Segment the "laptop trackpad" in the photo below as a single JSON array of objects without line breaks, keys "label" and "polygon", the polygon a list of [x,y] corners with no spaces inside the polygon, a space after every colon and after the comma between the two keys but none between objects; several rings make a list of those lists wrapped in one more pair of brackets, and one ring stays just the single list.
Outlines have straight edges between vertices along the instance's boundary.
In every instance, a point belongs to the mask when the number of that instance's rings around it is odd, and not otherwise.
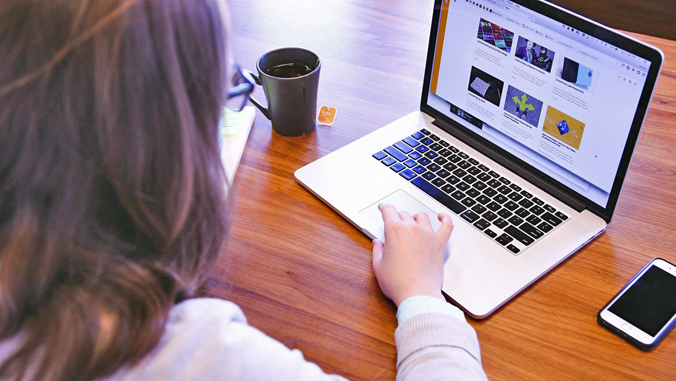
[{"label": "laptop trackpad", "polygon": [[[386,203],[394,205],[398,211],[406,211],[412,216],[419,213],[427,213],[434,231],[438,231],[441,223],[438,219],[438,214],[427,207],[404,191],[400,189],[378,201],[359,212],[368,222],[368,226],[363,226],[364,233],[371,237],[377,238],[384,242],[384,224],[381,212],[378,208],[379,203]],[[444,259],[447,259],[449,253],[447,244],[447,248]]]}]

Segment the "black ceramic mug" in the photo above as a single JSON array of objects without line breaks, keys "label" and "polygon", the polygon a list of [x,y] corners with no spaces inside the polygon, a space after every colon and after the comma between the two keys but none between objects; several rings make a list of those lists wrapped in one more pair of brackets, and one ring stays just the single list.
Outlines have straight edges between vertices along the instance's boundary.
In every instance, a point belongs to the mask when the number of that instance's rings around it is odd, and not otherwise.
[{"label": "black ceramic mug", "polygon": [[267,108],[253,98],[249,100],[271,121],[274,131],[285,136],[299,136],[311,132],[315,127],[317,104],[317,93],[321,63],[319,57],[310,51],[300,48],[285,48],[267,52],[256,62],[258,76],[254,76],[258,85],[262,85],[268,105]]}]

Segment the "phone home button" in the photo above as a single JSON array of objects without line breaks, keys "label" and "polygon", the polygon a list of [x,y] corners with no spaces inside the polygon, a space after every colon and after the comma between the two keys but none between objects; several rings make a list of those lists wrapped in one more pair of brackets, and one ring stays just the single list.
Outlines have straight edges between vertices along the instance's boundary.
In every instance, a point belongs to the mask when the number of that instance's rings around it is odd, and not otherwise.
[{"label": "phone home button", "polygon": [[626,323],[624,323],[621,325],[621,329],[624,331],[631,331],[632,328],[630,324]]}]

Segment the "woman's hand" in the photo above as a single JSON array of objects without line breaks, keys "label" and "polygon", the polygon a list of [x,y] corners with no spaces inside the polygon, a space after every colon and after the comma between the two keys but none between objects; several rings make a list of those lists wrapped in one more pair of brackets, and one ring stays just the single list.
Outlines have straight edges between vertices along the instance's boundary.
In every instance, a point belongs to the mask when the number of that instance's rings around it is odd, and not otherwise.
[{"label": "woman's hand", "polygon": [[394,302],[397,306],[408,297],[420,295],[427,295],[445,300],[441,292],[443,276],[444,250],[453,229],[453,224],[450,216],[441,213],[437,216],[442,225],[435,234],[427,214],[421,213],[411,216],[406,212],[398,212],[393,205],[381,204],[379,208],[383,216],[384,224],[385,244],[377,239],[373,241],[373,270],[383,293]]}]

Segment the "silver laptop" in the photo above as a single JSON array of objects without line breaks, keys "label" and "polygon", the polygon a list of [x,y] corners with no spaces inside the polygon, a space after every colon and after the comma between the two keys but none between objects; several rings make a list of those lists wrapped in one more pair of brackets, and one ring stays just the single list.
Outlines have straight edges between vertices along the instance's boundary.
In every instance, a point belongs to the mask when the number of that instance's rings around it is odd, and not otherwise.
[{"label": "silver laptop", "polygon": [[474,318],[484,318],[604,231],[611,219],[663,61],[663,54],[657,49],[544,1],[436,0],[435,5],[420,109],[296,171],[296,180],[367,235],[384,240],[382,219],[376,205],[384,201],[412,214],[425,211],[437,225],[436,213],[451,214],[455,229],[446,249],[444,293]]}]

